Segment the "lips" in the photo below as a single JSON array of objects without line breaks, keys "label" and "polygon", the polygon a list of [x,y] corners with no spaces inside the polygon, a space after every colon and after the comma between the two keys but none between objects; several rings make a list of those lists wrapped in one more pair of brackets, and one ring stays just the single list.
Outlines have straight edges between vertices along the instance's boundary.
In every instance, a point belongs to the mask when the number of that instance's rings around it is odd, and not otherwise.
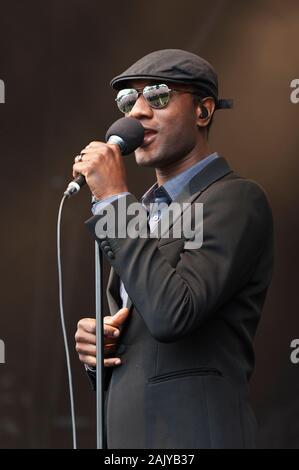
[{"label": "lips", "polygon": [[145,128],[145,132],[143,144],[140,146],[143,147],[148,146],[155,138],[157,134],[157,131],[153,130],[154,129]]}]

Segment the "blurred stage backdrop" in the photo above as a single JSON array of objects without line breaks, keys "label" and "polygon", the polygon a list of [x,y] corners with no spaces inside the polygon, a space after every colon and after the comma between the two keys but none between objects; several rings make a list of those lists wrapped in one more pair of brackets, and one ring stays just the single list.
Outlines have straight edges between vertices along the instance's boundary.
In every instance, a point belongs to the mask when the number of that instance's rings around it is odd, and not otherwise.
[{"label": "blurred stage backdrop", "polygon": [[[182,48],[201,55],[213,63],[219,75],[221,95],[236,100],[233,112],[218,111],[211,134],[211,147],[227,158],[236,171],[259,182],[268,193],[274,213],[276,233],[276,269],[256,340],[256,369],[251,385],[252,402],[260,425],[259,446],[269,448],[299,448],[299,366],[290,362],[290,342],[299,337],[298,272],[298,197],[299,106],[290,102],[291,81],[299,78],[298,32],[299,28],[299,5],[297,1],[262,0],[249,2],[229,0],[189,0],[174,2],[169,0],[101,2],[97,0],[0,1],[0,78],[5,85],[5,104],[0,104],[1,194],[1,298],[0,337],[5,343],[7,364],[0,364],[0,448],[71,448],[68,386],[58,307],[58,287],[56,265],[56,218],[61,195],[70,178],[73,158],[89,141],[103,139],[108,126],[120,116],[114,102],[114,93],[108,85],[110,79],[146,53],[163,48]],[[74,335],[79,318],[94,315],[94,244],[83,223],[90,215],[90,195],[86,189],[66,204],[63,221],[63,254],[65,289],[65,307],[72,357],[78,425],[79,448],[95,447],[95,402],[88,381],[74,351]],[[153,171],[137,169],[133,156],[126,159],[131,191],[138,196],[154,181]]]}]

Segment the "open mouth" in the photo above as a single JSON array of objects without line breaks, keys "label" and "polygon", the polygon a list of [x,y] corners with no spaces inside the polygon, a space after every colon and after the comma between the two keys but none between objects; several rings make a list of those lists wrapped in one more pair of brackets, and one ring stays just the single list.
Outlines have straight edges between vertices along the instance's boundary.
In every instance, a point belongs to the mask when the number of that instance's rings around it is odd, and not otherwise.
[{"label": "open mouth", "polygon": [[145,132],[143,144],[140,146],[143,147],[147,146],[151,143],[152,143],[155,138],[158,132],[151,129],[145,129]]}]

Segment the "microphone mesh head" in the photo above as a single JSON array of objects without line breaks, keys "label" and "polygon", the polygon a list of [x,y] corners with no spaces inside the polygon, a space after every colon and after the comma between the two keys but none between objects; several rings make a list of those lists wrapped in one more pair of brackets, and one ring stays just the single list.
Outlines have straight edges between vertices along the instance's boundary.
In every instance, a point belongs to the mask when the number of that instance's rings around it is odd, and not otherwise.
[{"label": "microphone mesh head", "polygon": [[108,130],[105,137],[107,143],[109,139],[113,134],[119,137],[125,142],[124,148],[121,149],[123,155],[128,155],[136,150],[143,143],[144,137],[144,129],[141,123],[137,119],[129,117],[121,118],[112,124]]}]

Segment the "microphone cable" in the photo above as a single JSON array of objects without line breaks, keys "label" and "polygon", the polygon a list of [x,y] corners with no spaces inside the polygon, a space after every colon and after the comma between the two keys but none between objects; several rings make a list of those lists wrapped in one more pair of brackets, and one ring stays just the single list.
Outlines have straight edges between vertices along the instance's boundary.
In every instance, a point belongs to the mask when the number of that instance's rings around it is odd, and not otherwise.
[{"label": "microphone cable", "polygon": [[58,214],[57,227],[57,265],[58,269],[59,291],[59,296],[60,314],[64,344],[67,366],[68,373],[69,391],[71,410],[72,431],[73,441],[73,449],[76,450],[77,448],[77,436],[76,427],[75,410],[74,401],[73,384],[69,348],[65,322],[64,308],[63,301],[63,281],[62,274],[61,251],[61,220],[64,203],[67,197],[68,196],[64,195],[61,201]]}]

